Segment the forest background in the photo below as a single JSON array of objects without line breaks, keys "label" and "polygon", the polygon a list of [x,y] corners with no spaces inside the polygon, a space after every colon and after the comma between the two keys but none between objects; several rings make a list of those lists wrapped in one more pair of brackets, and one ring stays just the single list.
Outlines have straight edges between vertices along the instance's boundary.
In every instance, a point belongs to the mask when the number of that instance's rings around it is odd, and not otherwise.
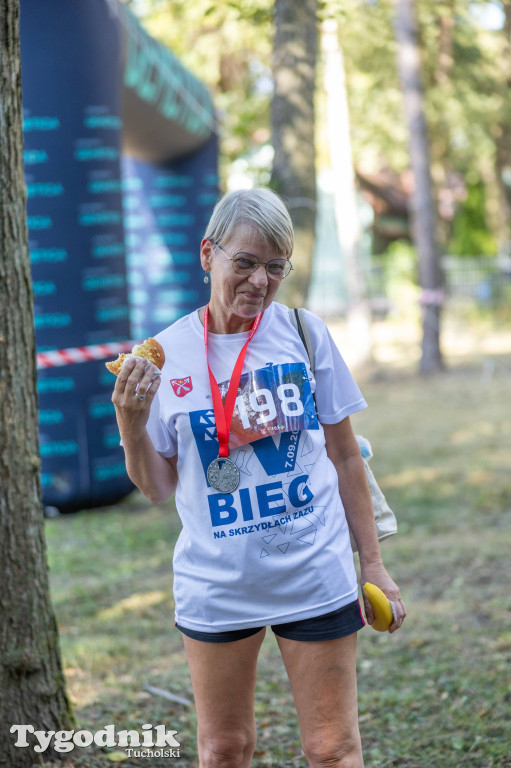
[{"label": "forest background", "polygon": [[[509,246],[511,189],[511,5],[507,2],[452,0],[416,0],[416,7],[426,115],[430,142],[431,162],[440,222],[439,238],[444,252],[459,255],[492,255]],[[272,90],[273,2],[269,0],[193,0],[127,0],[128,4],[151,34],[172,48],[185,64],[211,87],[218,110],[221,136],[221,177],[225,188],[243,182],[242,176],[262,185],[270,182],[272,157],[270,106]],[[401,88],[396,63],[396,44],[393,22],[395,4],[390,0],[323,0],[319,6],[319,20],[336,18],[344,59],[351,131],[352,154],[356,171],[363,179],[387,174],[390,182],[406,194],[410,186],[408,140]],[[317,123],[316,142],[318,171],[328,166],[329,160],[324,124],[325,104],[322,61],[318,56],[316,100]]]},{"label": "forest background", "polygon": [[[511,4],[495,0],[414,0],[324,0],[297,4],[267,0],[207,1],[126,0],[149,32],[173,49],[212,89],[218,113],[221,182],[224,189],[268,183],[289,198],[310,202],[310,208],[290,205],[297,234],[294,280],[284,285],[282,300],[291,305],[303,301],[324,316],[352,312],[358,305],[364,321],[349,325],[359,351],[353,362],[362,363],[374,358],[369,324],[380,312],[423,326],[421,370],[441,370],[444,362],[439,339],[431,338],[431,325],[441,328],[444,307],[461,311],[463,318],[483,313],[499,322],[508,321],[511,292]],[[324,267],[324,251],[335,245],[318,237],[319,188],[336,163],[343,165],[333,184],[343,178],[344,198],[336,203],[336,223],[344,261]],[[418,60],[418,92],[405,92],[402,61],[408,70],[411,46]],[[410,9],[416,21],[412,44],[400,40],[396,20]],[[289,55],[315,69],[311,75],[289,80]],[[338,59],[334,88],[327,82],[333,22]],[[319,35],[318,49],[305,60],[303,44]],[[421,116],[425,122],[422,146],[412,143]],[[428,243],[421,243],[417,225],[422,213]],[[281,103],[286,84],[299,93]],[[288,46],[287,71],[278,47]],[[344,304],[331,299],[334,289],[345,298]],[[315,145],[313,158],[304,151],[311,142]],[[427,177],[418,182],[417,163]],[[431,262],[429,281],[425,274],[427,260]],[[290,118],[290,108],[296,101],[298,108]],[[314,122],[305,131],[301,123]],[[338,275],[344,270],[344,286]],[[429,300],[423,290],[432,289]]]},{"label": "forest background", "polygon": [[[343,55],[350,129],[348,138],[359,195],[372,206],[371,257],[386,280],[387,308],[371,307],[375,345],[371,364],[356,373],[371,407],[358,418],[354,428],[370,437],[374,451],[373,468],[399,520],[399,535],[384,544],[385,562],[401,587],[410,613],[403,631],[391,637],[367,630],[361,633],[359,665],[361,729],[367,764],[373,768],[449,766],[510,767],[508,656],[511,645],[508,517],[511,509],[509,387],[511,368],[509,293],[511,154],[511,2],[416,1],[420,63],[439,251],[476,276],[458,304],[449,297],[444,314],[444,342],[447,365],[441,377],[417,378],[421,316],[418,259],[408,218],[413,186],[394,25],[395,3],[388,0],[318,2],[318,31],[328,19],[337,21],[337,44]],[[23,613],[23,627],[33,629],[39,656],[26,654],[21,632],[12,654],[1,658],[17,703],[33,709],[35,725],[97,729],[110,722],[126,729],[160,721],[175,725],[183,746],[182,767],[196,768],[196,719],[180,635],[172,630],[171,556],[180,528],[173,500],[154,508],[137,491],[116,507],[44,520],[53,604],[60,634],[60,654],[53,615],[47,604],[45,552],[36,437],[35,371],[29,323],[24,325],[19,347],[9,347],[4,379],[5,423],[15,415],[29,450],[1,454],[14,479],[9,497],[1,497],[1,520],[20,519],[24,530],[12,565],[18,590],[31,600],[39,588],[45,598]],[[133,0],[128,4],[152,34],[164,42],[212,89],[218,110],[222,187],[272,182],[277,147],[271,113],[275,78],[275,1]],[[253,765],[257,768],[305,768],[292,698],[273,639],[269,635],[262,650],[256,702],[260,738]],[[313,95],[316,109],[314,159],[318,175],[332,163],[332,145],[327,138],[323,59],[318,54]],[[92,748],[63,758],[66,768],[99,768],[115,762],[138,765],[123,752]],[[17,204],[13,238],[22,244],[22,164],[16,163],[16,185],[1,185]],[[331,328],[349,362],[356,345],[342,322],[332,322]],[[36,551],[37,577],[29,584],[21,543]],[[35,674],[51,657],[51,690],[34,684]],[[0,766],[30,766],[29,756],[9,754],[0,751]],[[29,258],[23,262],[21,304],[29,311]],[[2,170],[20,149],[15,133],[1,164]],[[16,2],[3,0],[9,20],[14,28]],[[48,754],[36,764],[50,767],[59,756]],[[41,614],[49,630],[44,635],[36,621]],[[0,698],[5,729],[7,695]],[[4,89],[15,80],[2,73]],[[311,0],[291,7],[317,7]],[[296,18],[295,37],[303,36]]]}]

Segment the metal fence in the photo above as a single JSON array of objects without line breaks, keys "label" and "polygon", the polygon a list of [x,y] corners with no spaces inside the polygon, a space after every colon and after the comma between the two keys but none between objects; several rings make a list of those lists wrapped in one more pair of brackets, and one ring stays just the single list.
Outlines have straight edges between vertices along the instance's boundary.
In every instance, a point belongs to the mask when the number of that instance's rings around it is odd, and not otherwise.
[{"label": "metal fence", "polygon": [[482,306],[495,307],[504,305],[511,301],[511,257],[507,256],[493,257],[482,256],[476,257],[462,257],[444,256],[442,261],[445,275],[447,298],[452,303],[474,303]]},{"label": "metal fence", "polygon": [[[442,256],[442,265],[444,273],[446,298],[449,305],[454,307],[475,306],[492,310],[506,306],[511,306],[511,256]],[[314,278],[315,282],[313,294],[307,306],[323,317],[335,316],[344,316],[348,309],[348,290],[345,284],[345,276],[338,263],[331,259],[328,263],[331,272],[326,271],[325,267],[316,271]],[[393,266],[382,262],[377,256],[365,263],[364,276],[367,294],[373,316],[383,318],[394,308],[394,302],[391,297],[392,291],[390,285],[393,280]],[[418,292],[417,277],[417,266],[409,271],[410,286],[415,284]]]}]

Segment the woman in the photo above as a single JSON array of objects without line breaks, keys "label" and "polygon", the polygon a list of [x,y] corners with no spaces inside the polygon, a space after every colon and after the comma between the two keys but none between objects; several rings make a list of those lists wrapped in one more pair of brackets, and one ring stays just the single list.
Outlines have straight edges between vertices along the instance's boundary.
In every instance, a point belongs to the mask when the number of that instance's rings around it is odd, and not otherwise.
[{"label": "woman", "polygon": [[[350,527],[358,546],[362,579],[380,587],[395,605],[394,633],[407,615],[398,589],[383,566],[363,464],[348,416],[367,406],[321,319],[307,312],[316,358],[315,376],[310,373],[307,353],[289,318],[288,309],[274,300],[281,282],[292,269],[293,232],[290,217],[281,199],[267,188],[230,192],[217,203],[200,247],[201,264],[212,291],[209,304],[184,317],[157,336],[167,356],[161,377],[145,360],[128,359],[118,377],[113,396],[130,478],[152,502],[161,503],[174,493],[183,528],[174,552],[174,589],[177,628],[182,632],[193,685],[198,718],[198,744],[201,768],[249,768],[256,743],[254,700],[257,655],[269,624],[275,634],[291,685],[298,715],[303,749],[311,768],[322,766],[360,768],[363,764],[357,714],[356,663],[356,632],[363,626],[349,533]],[[371,607],[365,604],[367,620],[373,622]],[[315,391],[318,421],[311,392]]]}]

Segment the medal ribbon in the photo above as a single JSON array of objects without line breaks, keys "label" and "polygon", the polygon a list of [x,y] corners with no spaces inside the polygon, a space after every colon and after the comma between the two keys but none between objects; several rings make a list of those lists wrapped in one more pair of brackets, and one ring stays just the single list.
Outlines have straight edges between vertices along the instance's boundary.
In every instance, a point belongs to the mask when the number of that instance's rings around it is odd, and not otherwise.
[{"label": "medal ribbon", "polygon": [[219,444],[219,457],[229,457],[229,438],[235,402],[248,345],[258,328],[263,314],[261,311],[255,319],[250,334],[237,359],[230,381],[224,406],[218,384],[209,366],[208,357],[208,323],[209,305],[205,307],[204,318],[204,337],[208,370],[210,382],[217,433]]}]

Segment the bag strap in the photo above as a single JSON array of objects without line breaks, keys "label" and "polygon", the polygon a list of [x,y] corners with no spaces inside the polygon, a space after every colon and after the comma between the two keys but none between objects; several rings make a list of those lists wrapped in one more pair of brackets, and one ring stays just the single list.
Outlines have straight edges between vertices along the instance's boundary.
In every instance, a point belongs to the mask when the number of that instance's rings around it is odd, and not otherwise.
[{"label": "bag strap", "polygon": [[315,371],[315,354],[309,327],[306,318],[305,313],[303,308],[289,308],[289,315],[291,323],[297,331],[304,345],[308,355],[311,371],[314,375]]},{"label": "bag strap", "polygon": [[[312,374],[315,375],[315,354],[311,336],[305,313],[303,308],[289,308],[289,316],[291,323],[298,333],[306,350],[309,359],[309,363]],[[315,393],[312,393],[317,417],[319,418]]]},{"label": "bag strap", "polygon": [[[366,475],[371,493],[377,533],[380,541],[397,532],[397,523],[394,513],[390,508],[369,466],[368,461],[372,456],[372,451],[369,441],[360,435],[355,435],[362,455]],[[315,358],[312,340],[305,313],[303,309],[289,308],[289,314],[290,322],[298,333],[303,343],[309,358],[311,371],[315,374]],[[353,551],[357,551],[355,540],[350,532],[351,544]],[[317,409],[315,394],[313,393],[314,402]]]}]

